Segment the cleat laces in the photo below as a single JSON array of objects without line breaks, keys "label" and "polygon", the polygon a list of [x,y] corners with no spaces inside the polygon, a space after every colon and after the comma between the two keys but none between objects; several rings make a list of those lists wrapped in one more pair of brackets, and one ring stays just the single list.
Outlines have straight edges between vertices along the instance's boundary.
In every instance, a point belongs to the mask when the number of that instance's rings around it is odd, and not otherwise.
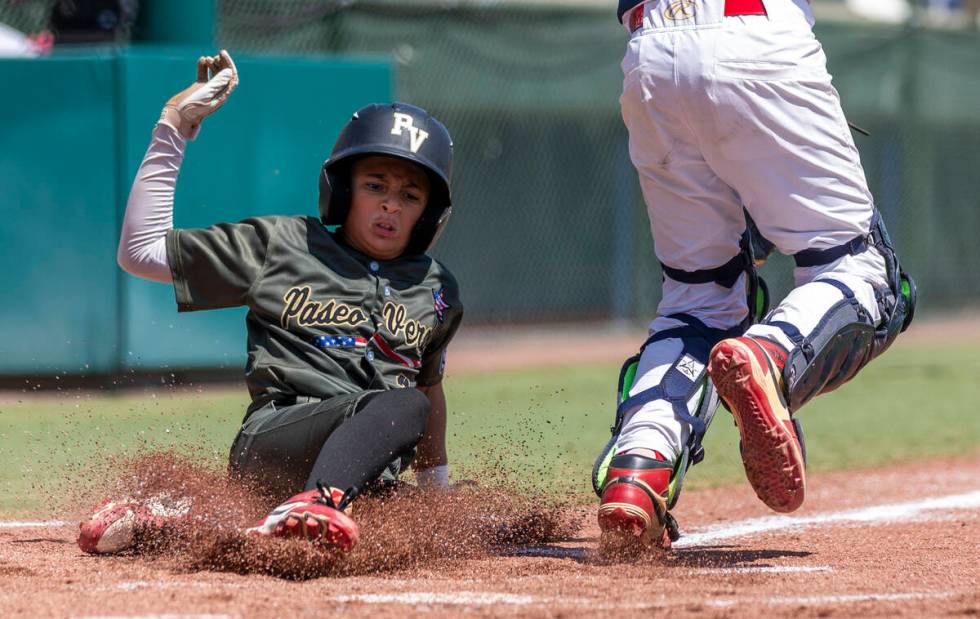
[{"label": "cleat laces", "polygon": [[321,495],[313,502],[319,503],[342,512],[357,496],[359,491],[357,487],[353,486],[344,491],[339,501],[334,501],[330,488],[324,484],[321,480],[317,480],[316,485]]}]

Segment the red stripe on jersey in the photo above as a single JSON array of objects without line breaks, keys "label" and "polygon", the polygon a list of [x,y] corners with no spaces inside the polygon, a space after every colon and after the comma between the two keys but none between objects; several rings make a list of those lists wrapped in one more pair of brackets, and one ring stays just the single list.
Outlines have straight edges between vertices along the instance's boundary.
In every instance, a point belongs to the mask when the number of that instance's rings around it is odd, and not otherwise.
[{"label": "red stripe on jersey", "polygon": [[395,350],[376,332],[371,339],[371,340],[384,354],[392,360],[400,363],[408,367],[416,368],[417,369],[421,367],[421,363],[417,360],[402,355]]}]

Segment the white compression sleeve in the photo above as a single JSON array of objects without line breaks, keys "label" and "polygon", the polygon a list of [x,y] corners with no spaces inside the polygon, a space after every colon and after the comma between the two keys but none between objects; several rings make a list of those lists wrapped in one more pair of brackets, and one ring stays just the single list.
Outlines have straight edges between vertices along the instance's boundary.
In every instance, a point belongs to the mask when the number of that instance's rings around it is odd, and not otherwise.
[{"label": "white compression sleeve", "polygon": [[184,155],[186,140],[168,124],[158,123],[154,129],[149,147],[138,170],[129,195],[116,260],[125,271],[138,277],[163,283],[172,283],[172,277],[167,258],[166,233],[173,228],[173,206],[176,183]]}]

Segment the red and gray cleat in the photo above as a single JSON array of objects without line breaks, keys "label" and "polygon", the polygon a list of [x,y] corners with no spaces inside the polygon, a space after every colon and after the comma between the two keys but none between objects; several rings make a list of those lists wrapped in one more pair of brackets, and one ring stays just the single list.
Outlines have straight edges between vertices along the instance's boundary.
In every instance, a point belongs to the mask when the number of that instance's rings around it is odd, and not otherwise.
[{"label": "red and gray cleat", "polygon": [[598,521],[602,534],[602,545],[609,548],[648,547],[658,545],[664,548],[671,548],[671,534],[668,528],[675,528],[667,509],[668,486],[674,468],[656,451],[657,459],[631,454],[616,455],[610,462],[598,512]]},{"label": "red and gray cleat", "polygon": [[359,538],[359,529],[357,525],[344,510],[353,498],[353,492],[320,486],[317,490],[311,490],[295,495],[276,508],[256,525],[246,530],[247,533],[263,536],[286,537],[298,537],[317,542],[326,547],[346,553],[353,549]]},{"label": "red and gray cleat", "polygon": [[732,413],[740,433],[740,450],[747,478],[758,496],[767,506],[778,512],[792,512],[801,506],[805,497],[805,463],[803,449],[797,426],[792,419],[784,398],[782,372],[787,359],[787,351],[775,342],[759,337],[742,336],[721,341],[711,350],[708,371],[719,394]]},{"label": "red and gray cleat", "polygon": [[187,521],[191,506],[190,500],[185,498],[174,498],[167,495],[159,495],[145,499],[126,499],[118,501],[104,500],[95,510],[92,516],[80,523],[80,531],[76,542],[82,551],[92,554],[113,554],[134,548],[138,544],[141,537],[154,531],[159,532],[168,527],[177,526]]}]

